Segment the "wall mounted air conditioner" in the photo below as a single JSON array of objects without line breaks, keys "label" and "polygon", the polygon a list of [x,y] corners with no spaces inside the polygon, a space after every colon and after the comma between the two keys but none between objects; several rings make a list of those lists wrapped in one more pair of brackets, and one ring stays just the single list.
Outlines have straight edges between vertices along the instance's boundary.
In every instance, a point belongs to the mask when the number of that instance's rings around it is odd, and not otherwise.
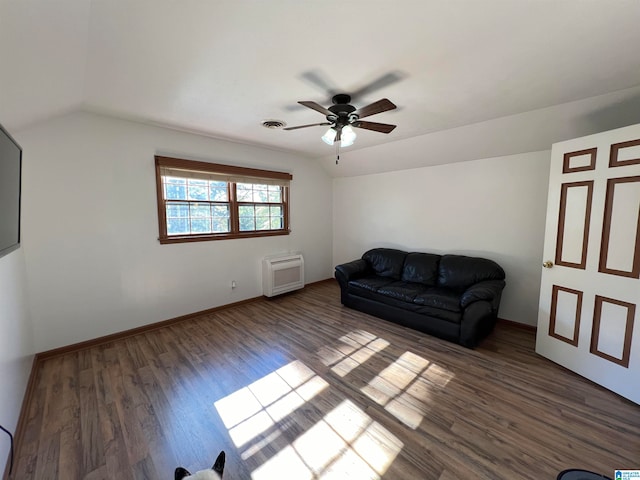
[{"label": "wall mounted air conditioner", "polygon": [[299,289],[304,288],[304,260],[302,254],[292,254],[268,256],[263,259],[263,295],[269,297]]}]

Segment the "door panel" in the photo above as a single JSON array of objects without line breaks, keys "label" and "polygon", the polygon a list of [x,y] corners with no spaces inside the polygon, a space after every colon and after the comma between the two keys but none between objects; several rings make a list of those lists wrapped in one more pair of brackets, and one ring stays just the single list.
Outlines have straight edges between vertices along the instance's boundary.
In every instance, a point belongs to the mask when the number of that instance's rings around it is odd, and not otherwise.
[{"label": "door panel", "polygon": [[553,285],[552,291],[551,310],[549,326],[549,335],[566,342],[576,347],[578,343],[583,293],[584,292],[555,285]]},{"label": "door panel", "polygon": [[587,253],[593,191],[593,181],[586,181],[582,182],[566,183],[561,185],[561,193],[555,261],[557,265],[584,269],[586,264],[586,257]]},{"label": "door panel", "polygon": [[599,271],[605,273],[640,278],[640,176],[635,177],[610,178],[607,182],[605,213]]},{"label": "door panel", "polygon": [[595,301],[594,322],[591,341],[590,352],[627,368],[629,363],[631,344],[635,313],[635,305],[630,303],[604,297],[596,295]]},{"label": "door panel", "polygon": [[640,404],[640,325],[638,304],[640,300],[640,125],[636,125],[552,145],[552,153],[544,250],[545,267],[542,276],[536,348],[538,353]]}]

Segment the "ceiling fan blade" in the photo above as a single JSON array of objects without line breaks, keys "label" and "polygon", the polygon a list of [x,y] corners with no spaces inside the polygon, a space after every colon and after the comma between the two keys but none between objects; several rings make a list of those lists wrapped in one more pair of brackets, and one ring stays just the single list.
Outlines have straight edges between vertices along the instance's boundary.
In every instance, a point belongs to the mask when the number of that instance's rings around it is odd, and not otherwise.
[{"label": "ceiling fan blade", "polygon": [[387,124],[375,122],[362,121],[358,121],[352,125],[357,128],[361,128],[378,132],[388,134],[396,128],[396,125]]},{"label": "ceiling fan blade", "polygon": [[298,103],[309,108],[317,111],[325,115],[333,115],[331,111],[317,103],[313,101],[299,101]]},{"label": "ceiling fan blade", "polygon": [[360,119],[362,118],[397,108],[391,101],[385,98],[373,103],[369,105],[356,110],[354,113],[358,115]]},{"label": "ceiling fan blade", "polygon": [[316,126],[331,125],[333,124],[330,122],[322,122],[320,123],[310,124],[283,128],[283,130],[292,130],[310,127]]},{"label": "ceiling fan blade", "polygon": [[403,72],[399,71],[393,71],[379,77],[368,84],[352,92],[351,95],[354,101],[392,84],[404,79],[407,75]]},{"label": "ceiling fan blade", "polygon": [[302,79],[320,89],[323,93],[328,94],[330,98],[337,93],[339,93],[335,87],[325,74],[318,70],[312,70],[310,71],[304,72],[300,75]]}]

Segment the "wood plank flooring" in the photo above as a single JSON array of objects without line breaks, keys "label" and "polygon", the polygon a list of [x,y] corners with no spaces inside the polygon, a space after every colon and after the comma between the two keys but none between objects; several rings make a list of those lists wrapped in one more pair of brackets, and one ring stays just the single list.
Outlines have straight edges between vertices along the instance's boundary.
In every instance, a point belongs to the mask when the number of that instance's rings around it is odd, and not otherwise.
[{"label": "wood plank flooring", "polygon": [[502,324],[477,350],[469,350],[340,306],[338,284],[325,281],[284,297],[245,304],[128,338],[43,360],[38,366],[21,445],[15,456],[14,479],[172,479],[175,467],[182,466],[192,471],[210,467],[220,449],[228,453],[224,479],[357,479],[555,479],[561,469],[582,468],[612,476],[615,468],[640,468],[640,407],[536,355],[532,331]]}]

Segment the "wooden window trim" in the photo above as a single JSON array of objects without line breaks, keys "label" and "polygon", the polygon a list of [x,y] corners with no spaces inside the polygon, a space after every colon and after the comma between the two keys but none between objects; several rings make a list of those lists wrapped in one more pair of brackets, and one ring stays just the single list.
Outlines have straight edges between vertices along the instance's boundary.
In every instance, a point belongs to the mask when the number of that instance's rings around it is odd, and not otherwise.
[{"label": "wooden window trim", "polygon": [[[233,239],[279,236],[290,234],[290,198],[288,185],[282,187],[282,200],[283,214],[284,228],[279,230],[239,231],[238,207],[241,203],[237,201],[236,190],[231,183],[227,183],[229,203],[231,232],[181,235],[167,235],[166,210],[162,182],[161,169],[165,167],[251,178],[255,178],[255,183],[259,183],[259,179],[282,181],[287,184],[293,178],[291,174],[283,172],[196,161],[164,156],[155,156],[156,190],[156,198],[158,214],[159,235],[158,239],[161,244],[168,244]],[[246,204],[257,204],[253,202],[241,202]]]}]

